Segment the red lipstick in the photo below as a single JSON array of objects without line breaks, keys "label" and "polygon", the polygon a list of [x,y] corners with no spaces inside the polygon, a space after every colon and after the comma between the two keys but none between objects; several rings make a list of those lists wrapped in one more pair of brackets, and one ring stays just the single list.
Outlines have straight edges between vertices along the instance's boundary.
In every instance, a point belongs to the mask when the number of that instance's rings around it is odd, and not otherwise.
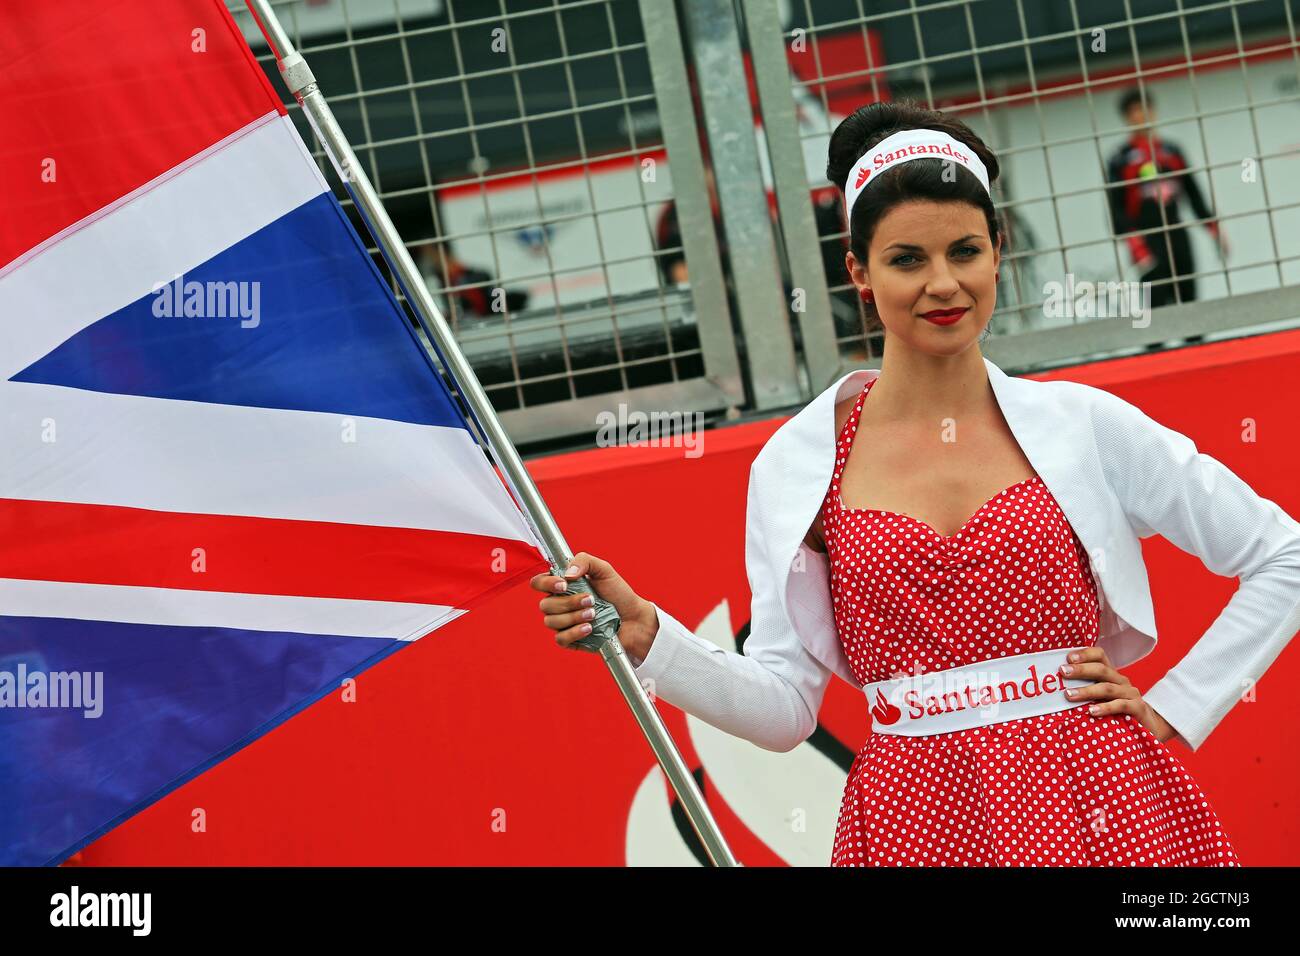
[{"label": "red lipstick", "polygon": [[950,325],[958,321],[969,310],[969,306],[961,308],[942,310],[934,310],[930,312],[924,313],[922,317],[935,324],[940,325]]}]

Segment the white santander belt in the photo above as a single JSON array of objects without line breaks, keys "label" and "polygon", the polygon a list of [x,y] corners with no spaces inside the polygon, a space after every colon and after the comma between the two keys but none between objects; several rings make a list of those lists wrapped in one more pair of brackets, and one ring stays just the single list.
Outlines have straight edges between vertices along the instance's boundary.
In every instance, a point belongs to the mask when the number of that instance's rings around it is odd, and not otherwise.
[{"label": "white santander belt", "polygon": [[1065,697],[1064,689],[1083,687],[1095,682],[1090,679],[1067,678],[1060,672],[1070,651],[1078,647],[1071,647],[986,660],[954,668],[870,683],[865,688],[874,732],[912,736],[924,736],[968,729],[1073,708],[1082,702]]}]

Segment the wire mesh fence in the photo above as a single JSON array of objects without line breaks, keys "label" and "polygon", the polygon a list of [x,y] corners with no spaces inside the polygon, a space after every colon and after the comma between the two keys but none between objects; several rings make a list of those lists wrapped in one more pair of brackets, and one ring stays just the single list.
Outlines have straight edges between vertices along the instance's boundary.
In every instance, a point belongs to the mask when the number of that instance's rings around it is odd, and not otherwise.
[{"label": "wire mesh fence", "polygon": [[[1125,0],[1037,2],[1030,0],[910,0],[865,4],[859,0],[795,0],[778,8],[796,102],[812,102],[827,126],[802,133],[810,154],[822,153],[834,123],[865,102],[906,97],[959,116],[986,141],[1003,167],[993,195],[1008,239],[993,330],[1002,335],[1095,324],[1097,335],[1072,337],[1072,349],[1096,353],[1212,329],[1239,335],[1243,316],[1232,314],[1235,297],[1277,289],[1270,317],[1294,321],[1300,304],[1286,289],[1300,283],[1300,184],[1295,173],[1300,157],[1300,57],[1293,6],[1289,0]],[[1102,332],[1095,292],[1109,284],[1148,282],[1151,309],[1218,300],[1218,310],[1198,310],[1190,327],[1166,308],[1147,334]],[[858,309],[846,272],[828,265],[831,295],[840,312]],[[841,259],[847,235],[841,218],[838,231],[821,236],[827,263]],[[746,12],[760,13],[768,4],[750,1]],[[858,346],[856,330],[841,345]],[[826,180],[810,174],[813,190]]]},{"label": "wire mesh fence", "polygon": [[[584,0],[551,5],[434,0],[294,0],[272,4],[305,58],[497,410],[520,410],[701,379],[704,366],[692,286],[685,280],[683,251],[641,14],[635,2]],[[273,58],[241,2],[227,3],[329,180],[337,181],[305,118],[279,82]],[[336,186],[336,194],[350,210],[348,195]]]},{"label": "wire mesh fence", "polygon": [[[825,178],[826,146],[835,124],[864,103],[905,97],[960,116],[994,149],[1003,170],[993,195],[1007,238],[989,351],[1019,369],[1298,322],[1300,307],[1300,53],[1293,0],[879,0],[570,0],[282,0],[274,6],[307,60],[492,400],[513,432],[542,440],[589,433],[593,410],[620,399],[734,415],[793,394],[816,391],[835,367],[878,360],[882,340],[864,333],[861,305],[844,266],[847,238],[841,195]],[[1143,287],[1152,321],[1135,324],[1113,296],[1116,285]],[[273,81],[274,61],[239,0],[226,0]],[[727,164],[752,118],[758,157],[755,170]],[[753,110],[721,117],[719,90],[742,90]],[[777,261],[752,262],[752,250],[772,241]],[[315,142],[306,120],[287,102],[307,143]]]}]

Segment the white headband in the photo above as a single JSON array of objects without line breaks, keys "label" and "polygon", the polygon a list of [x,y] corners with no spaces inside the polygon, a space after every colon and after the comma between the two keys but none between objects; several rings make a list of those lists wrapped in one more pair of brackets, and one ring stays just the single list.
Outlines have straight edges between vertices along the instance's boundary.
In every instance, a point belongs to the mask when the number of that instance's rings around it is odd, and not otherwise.
[{"label": "white headband", "polygon": [[902,130],[886,138],[863,154],[850,172],[845,190],[846,222],[850,220],[854,203],[869,183],[884,171],[894,166],[911,160],[927,158],[940,158],[957,162],[975,175],[987,192],[991,192],[986,167],[970,147],[939,130],[924,128]]}]

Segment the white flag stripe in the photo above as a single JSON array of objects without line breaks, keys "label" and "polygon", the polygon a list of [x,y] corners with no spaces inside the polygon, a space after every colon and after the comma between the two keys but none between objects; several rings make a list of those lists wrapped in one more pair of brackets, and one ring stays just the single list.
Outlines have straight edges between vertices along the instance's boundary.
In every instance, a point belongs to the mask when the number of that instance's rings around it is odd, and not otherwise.
[{"label": "white flag stripe", "polygon": [[287,596],[0,578],[0,605],[5,616],[23,616],[142,624],[226,628],[255,631],[415,640],[467,612],[448,606],[331,598]]},{"label": "white flag stripe", "polygon": [[7,460],[0,470],[0,497],[126,506],[160,511],[237,515],[461,532],[536,543],[533,533],[476,443],[464,428],[413,424],[376,418],[118,395],[36,383],[0,382],[0,445]]},{"label": "white flag stripe", "polygon": [[[121,201],[101,210],[0,278],[0,379],[8,379],[90,325],[150,293],[156,285],[188,271],[249,236],[326,190],[315,164],[304,160],[304,151],[289,119],[273,112],[231,136],[197,160],[162,175]],[[159,223],[193,223],[194,228],[165,230],[165,242],[160,242]]]}]

